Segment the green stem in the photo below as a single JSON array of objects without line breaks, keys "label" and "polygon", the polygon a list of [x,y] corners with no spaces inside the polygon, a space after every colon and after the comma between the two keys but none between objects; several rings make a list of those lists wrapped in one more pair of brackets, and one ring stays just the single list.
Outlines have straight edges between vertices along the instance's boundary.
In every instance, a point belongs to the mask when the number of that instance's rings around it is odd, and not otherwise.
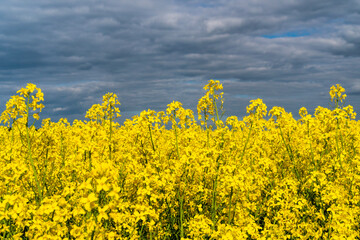
[{"label": "green stem", "polygon": [[[38,204],[39,206],[42,201],[42,197],[43,198],[41,189],[40,184],[38,180],[38,175],[35,167],[33,157],[32,159],[32,154],[31,145],[29,129],[27,125],[28,120],[26,123],[27,145],[28,151],[28,157],[29,157],[32,168],[38,191],[38,198],[36,198]],[[29,108],[29,97],[27,97],[26,112],[26,119],[28,119],[30,109]]]},{"label": "green stem", "polygon": [[217,178],[218,176],[216,175],[214,180],[213,181],[213,186],[212,201],[211,218],[213,223],[212,228],[213,231],[215,231],[216,223],[216,213],[217,209],[216,202],[216,196],[217,182]]},{"label": "green stem", "polygon": [[13,127],[14,123],[14,119],[13,122],[11,130],[11,142],[12,142],[11,146],[10,159],[10,163],[11,163],[14,156],[13,157],[14,151],[13,147],[14,145],[14,129]]},{"label": "green stem", "polygon": [[210,138],[209,134],[209,130],[207,124],[207,113],[205,109],[204,111],[204,118],[205,126],[207,133],[207,143],[208,147],[210,147],[209,138]]},{"label": "green stem", "polygon": [[109,122],[110,120],[109,126],[110,124],[109,142],[109,158],[111,162],[112,158],[112,109],[110,106],[110,117]]},{"label": "green stem", "polygon": [[295,162],[291,148],[286,142],[280,125],[279,124],[280,134],[281,132],[281,137],[283,141],[285,146],[290,159],[292,161],[293,165],[293,169],[298,180],[300,180],[300,176],[296,167]]},{"label": "green stem", "polygon": [[229,198],[229,202],[228,217],[228,225],[232,224],[231,223],[231,213],[232,201],[233,191],[233,187],[231,187],[231,189]]},{"label": "green stem", "polygon": [[183,196],[180,196],[180,189],[178,193],[179,197],[180,217],[180,235],[181,239],[184,238],[184,218],[183,203]]},{"label": "green stem", "polygon": [[152,133],[150,123],[149,123],[148,127],[149,129],[150,137],[152,145],[153,150],[155,153],[155,148],[152,136]]},{"label": "green stem", "polygon": [[212,230],[215,231],[216,225],[216,215],[217,211],[216,198],[217,194],[216,196],[217,191],[218,179],[220,165],[220,161],[219,161],[221,157],[221,154],[217,157],[216,162],[217,164],[216,169],[216,173],[215,178],[213,181],[212,198],[211,215],[212,220],[213,224],[212,226]]},{"label": "green stem", "polygon": [[175,133],[176,147],[178,159],[180,160],[180,157],[178,145],[178,139],[177,128],[177,124],[175,120],[176,116],[175,109],[173,113],[174,117],[174,123],[176,124],[173,124],[174,126]]},{"label": "green stem", "polygon": [[219,117],[218,110],[215,98],[213,100],[215,108],[216,113],[217,121],[219,121]]},{"label": "green stem", "polygon": [[62,167],[66,166],[65,165],[65,156],[63,142],[63,135],[61,130],[61,151],[62,163]]},{"label": "green stem", "polygon": [[[91,155],[91,151],[90,149],[88,153],[89,161],[89,171],[93,170],[92,169],[92,162]],[[86,155],[86,150],[85,153]]]},{"label": "green stem", "polygon": [[338,141],[339,135],[339,122],[337,118],[337,122],[336,137],[336,141],[337,151],[337,155],[340,165],[341,169],[342,168],[341,153],[339,145],[339,139]]},{"label": "green stem", "polygon": [[248,135],[244,146],[240,160],[240,163],[242,163],[245,152],[247,145],[248,144],[252,129],[253,123],[252,121],[251,123]]},{"label": "green stem", "polygon": [[315,163],[313,150],[312,145],[311,137],[310,136],[309,121],[307,121],[307,129],[308,135],[310,146],[312,161],[312,162],[314,166],[316,171],[317,171],[317,167]]}]

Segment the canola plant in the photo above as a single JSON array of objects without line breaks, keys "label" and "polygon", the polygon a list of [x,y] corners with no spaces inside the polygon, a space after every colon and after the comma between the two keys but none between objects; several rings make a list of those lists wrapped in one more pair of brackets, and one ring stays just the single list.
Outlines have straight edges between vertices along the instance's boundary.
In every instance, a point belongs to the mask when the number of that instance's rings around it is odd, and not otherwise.
[{"label": "canola plant", "polygon": [[333,109],[318,107],[312,116],[304,107],[299,112],[301,117],[298,121],[281,107],[274,107],[269,112],[261,99],[252,100],[247,108],[248,115],[241,120],[233,116],[222,122],[223,104],[222,84],[218,81],[211,80],[204,88],[207,93],[199,100],[197,121],[192,110],[182,108],[181,102],[171,102],[165,112],[145,111],[120,126],[115,120],[120,116],[119,103],[116,94],[109,93],[104,96],[102,103],[93,105],[86,114],[87,121],[74,120],[71,124],[65,118],[53,123],[50,119],[42,120],[41,128],[35,129],[33,121],[39,120],[43,104],[43,92],[32,83],[21,89],[6,103],[6,110],[1,114],[0,141],[0,239],[213,239],[360,239],[360,126],[352,106],[344,106],[345,90],[339,85],[331,87],[330,93]]}]

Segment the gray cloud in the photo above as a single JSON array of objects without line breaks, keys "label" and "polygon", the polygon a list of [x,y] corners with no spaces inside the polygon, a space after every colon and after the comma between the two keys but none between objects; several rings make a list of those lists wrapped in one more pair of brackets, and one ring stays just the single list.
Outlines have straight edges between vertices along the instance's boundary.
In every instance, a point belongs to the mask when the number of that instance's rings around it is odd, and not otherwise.
[{"label": "gray cloud", "polygon": [[220,79],[224,84],[226,115],[244,115],[246,106],[252,98],[263,98],[269,107],[279,104],[295,114],[303,105],[311,110],[319,105],[328,106],[328,90],[332,84],[341,83],[348,91],[348,96],[356,111],[360,96],[360,71],[358,65],[360,54],[360,4],[357,0],[291,1],[284,0],[258,1],[233,0],[159,1],[142,0],[126,1],[108,0],[104,1],[36,0],[30,2],[23,0],[5,0],[0,6],[0,80],[3,87],[0,89],[1,111],[7,99],[28,82],[36,83],[45,92],[45,107],[42,118],[50,117],[55,121],[62,117],[83,119],[88,108],[102,100],[102,95],[112,91],[120,97],[122,116],[129,117],[146,109],[165,110],[167,104],[174,100],[183,102],[184,106],[196,110],[196,103],[203,93],[202,87],[210,79]]}]

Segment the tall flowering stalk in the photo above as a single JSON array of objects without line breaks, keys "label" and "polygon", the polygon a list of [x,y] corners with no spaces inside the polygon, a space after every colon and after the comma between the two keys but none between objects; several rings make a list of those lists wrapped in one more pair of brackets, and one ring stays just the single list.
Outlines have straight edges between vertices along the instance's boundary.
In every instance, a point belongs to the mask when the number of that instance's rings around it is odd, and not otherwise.
[{"label": "tall flowering stalk", "polygon": [[220,119],[223,115],[224,114],[223,103],[224,103],[223,96],[223,92],[218,93],[217,91],[222,90],[223,88],[222,84],[217,80],[209,80],[208,84],[203,87],[206,91],[205,95],[201,98],[200,98],[197,106],[198,118],[200,121],[201,119],[201,125],[205,125],[206,129],[208,127],[207,124],[207,120],[208,122],[210,116],[212,116],[211,120],[218,126],[220,123]]},{"label": "tall flowering stalk", "polygon": [[116,94],[114,93],[107,93],[107,94],[103,96],[103,102],[100,106],[100,104],[94,104],[88,111],[85,117],[95,121],[103,126],[107,125],[108,124],[109,129],[108,133],[109,151],[109,158],[111,161],[112,157],[113,146],[112,142],[113,126],[113,121],[121,116],[119,108],[116,106],[120,105],[120,103]]},{"label": "tall flowering stalk", "polygon": [[[210,116],[212,116],[211,119],[218,128],[224,125],[220,119],[224,115],[223,102],[223,92],[219,93],[216,92],[223,89],[223,87],[219,80],[209,80],[208,84],[203,88],[206,92],[204,96],[199,99],[197,107],[198,117],[201,123],[205,128],[207,132],[207,143],[209,148],[210,146],[209,130],[208,121]],[[220,116],[219,114],[220,110],[221,112]]]},{"label": "tall flowering stalk", "polygon": [[[32,145],[31,141],[30,132],[36,120],[40,119],[39,118],[39,113],[45,106],[39,102],[44,101],[43,94],[40,88],[37,88],[35,84],[28,83],[26,88],[22,88],[17,92],[21,96],[13,96],[10,100],[6,105],[6,110],[2,113],[0,118],[2,122],[7,123],[10,125],[12,120],[13,125],[17,121],[25,125],[26,133],[26,141],[29,162],[30,162],[33,173],[34,178],[37,186],[37,195],[36,199],[38,204],[40,204],[43,198],[42,194],[42,190],[38,178],[38,174],[35,166],[34,161],[32,154]],[[31,115],[35,119],[31,126],[29,126],[29,119]],[[15,125],[19,128],[20,133],[21,133],[19,125]]]},{"label": "tall flowering stalk", "polygon": [[[198,117],[200,121],[201,125],[205,126],[207,134],[207,144],[210,149],[210,131],[212,127],[208,125],[209,116],[218,129],[224,126],[223,122],[220,119],[224,113],[223,104],[223,92],[218,93],[217,91],[224,89],[222,85],[219,80],[209,80],[207,85],[203,86],[206,91],[205,95],[199,99],[197,107]],[[216,217],[218,209],[217,202],[217,190],[218,186],[220,163],[221,154],[220,153],[216,160],[216,166],[215,175],[212,181],[211,206],[210,210],[211,212],[212,230],[215,231],[216,227],[217,221]]]},{"label": "tall flowering stalk", "polygon": [[[180,155],[179,146],[179,142],[178,138],[179,134],[179,126],[185,129],[186,124],[191,124],[193,118],[193,114],[191,110],[185,110],[180,102],[173,101],[172,103],[168,104],[168,108],[167,108],[166,112],[168,116],[168,120],[170,120],[175,133],[175,141],[177,156],[177,158],[180,162],[183,158]],[[184,233],[184,226],[185,222],[184,215],[184,201],[185,193],[187,186],[187,176],[183,176],[186,174],[183,174],[180,178],[181,181],[184,181],[184,189],[181,189],[181,182],[178,187],[176,196],[178,197],[179,204],[179,208],[180,238],[184,238],[185,234]],[[187,165],[185,162],[183,173],[187,173]],[[179,119],[179,121],[176,120]]]},{"label": "tall flowering stalk", "polygon": [[329,94],[331,98],[331,102],[335,103],[334,104],[334,108],[336,108],[333,110],[334,120],[336,120],[336,127],[337,125],[336,132],[336,139],[337,157],[339,161],[339,163],[342,169],[341,153],[342,149],[340,149],[339,142],[340,140],[342,147],[343,145],[342,135],[340,129],[339,123],[340,119],[346,115],[347,115],[345,111],[343,111],[343,107],[345,102],[345,98],[348,96],[346,94],[342,94],[346,91],[345,90],[341,85],[337,84],[335,85],[337,86],[332,86],[330,89]]},{"label": "tall flowering stalk", "polygon": [[345,90],[341,85],[337,84],[335,85],[337,86],[332,86],[330,89],[329,94],[331,98],[331,102],[333,102],[335,106],[335,108],[342,108],[344,104],[344,101],[347,96],[346,94],[342,94],[346,91]]}]

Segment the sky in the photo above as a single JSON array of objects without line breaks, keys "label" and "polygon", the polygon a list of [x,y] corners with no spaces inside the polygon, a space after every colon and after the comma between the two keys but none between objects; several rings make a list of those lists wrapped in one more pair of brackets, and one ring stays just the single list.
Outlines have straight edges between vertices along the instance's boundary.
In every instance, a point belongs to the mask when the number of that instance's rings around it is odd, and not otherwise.
[{"label": "sky", "polygon": [[36,84],[44,93],[45,107],[40,115],[41,119],[50,118],[56,122],[61,118],[84,120],[86,112],[91,106],[102,102],[102,96],[109,92],[116,93],[121,103],[121,122],[147,109],[163,112],[171,101],[180,101],[184,108],[189,108],[196,112],[197,102],[204,94],[203,86],[211,79],[220,80],[223,85],[225,116],[245,116],[249,100],[261,98],[270,110],[274,106],[281,106],[296,117],[300,108],[305,106],[311,114],[317,106],[329,107],[330,100],[329,89],[333,84],[340,84],[346,89],[347,99],[346,105],[352,105],[360,114],[360,0],[354,0],[192,0],[45,0],[1,0],[0,9],[0,111],[5,110],[5,105],[9,98],[28,83]]}]

